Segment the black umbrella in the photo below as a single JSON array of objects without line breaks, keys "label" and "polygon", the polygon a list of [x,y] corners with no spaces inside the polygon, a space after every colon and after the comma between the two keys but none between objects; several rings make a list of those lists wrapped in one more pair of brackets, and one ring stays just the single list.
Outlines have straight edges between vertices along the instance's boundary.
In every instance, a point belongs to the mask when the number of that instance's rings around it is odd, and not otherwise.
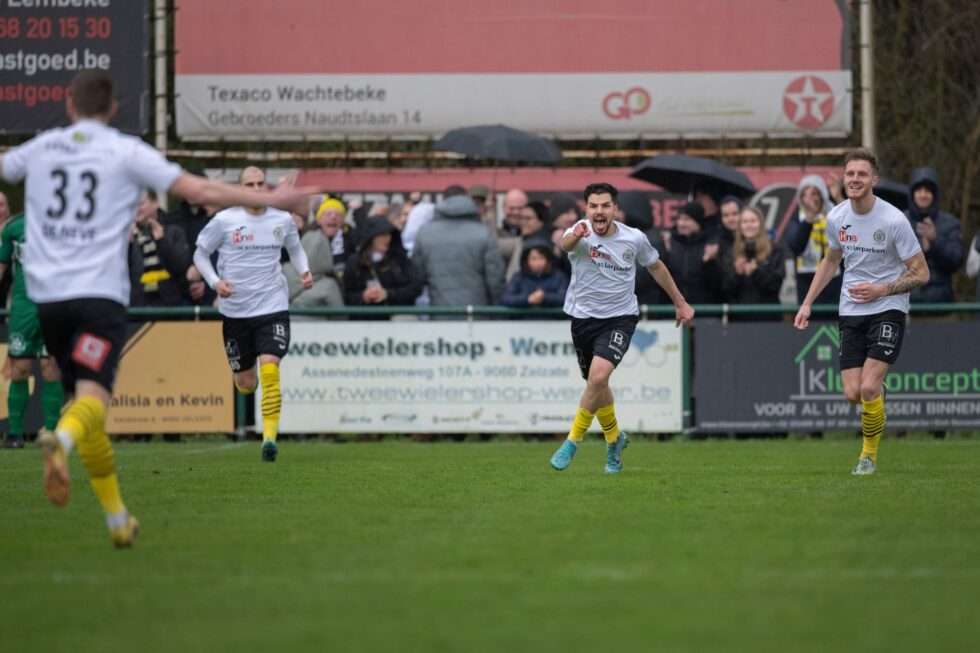
[{"label": "black umbrella", "polygon": [[878,183],[873,189],[873,193],[887,202],[904,211],[908,208],[908,196],[909,190],[906,184],[889,179],[884,178],[880,178]]},{"label": "black umbrella", "polygon": [[554,164],[561,160],[561,150],[549,139],[502,125],[481,125],[450,130],[434,143],[434,149],[454,152],[475,158],[490,159],[501,162],[513,162]]},{"label": "black umbrella", "polygon": [[709,159],[684,155],[658,155],[645,160],[634,167],[629,176],[655,184],[671,192],[682,194],[687,194],[696,189],[705,189],[718,197],[729,194],[744,198],[755,193],[755,188],[746,175],[736,169]]}]

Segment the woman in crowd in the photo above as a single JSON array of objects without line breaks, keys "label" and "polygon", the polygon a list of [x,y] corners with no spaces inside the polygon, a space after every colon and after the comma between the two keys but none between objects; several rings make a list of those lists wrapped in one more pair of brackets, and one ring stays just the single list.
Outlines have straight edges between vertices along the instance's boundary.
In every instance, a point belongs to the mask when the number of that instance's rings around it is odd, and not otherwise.
[{"label": "woman in crowd", "polygon": [[[782,248],[772,242],[764,228],[764,217],[757,207],[744,207],[740,214],[732,255],[723,262],[723,292],[728,302],[740,304],[779,304],[779,293],[785,274],[785,255]],[[743,319],[762,320],[778,320],[782,317],[778,313],[739,316]]]},{"label": "woman in crowd", "polygon": [[366,220],[362,229],[362,239],[355,253],[347,259],[343,277],[345,301],[347,305],[413,305],[421,290],[421,284],[402,246],[400,233],[386,217],[373,217]]}]

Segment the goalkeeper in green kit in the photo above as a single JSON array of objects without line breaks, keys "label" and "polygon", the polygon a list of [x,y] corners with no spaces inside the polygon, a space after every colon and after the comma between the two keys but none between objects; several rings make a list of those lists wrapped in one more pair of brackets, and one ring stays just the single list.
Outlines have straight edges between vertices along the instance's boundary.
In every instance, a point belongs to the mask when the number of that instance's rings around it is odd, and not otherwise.
[{"label": "goalkeeper in green kit", "polygon": [[8,393],[8,431],[5,443],[6,448],[22,448],[24,443],[24,417],[30,394],[29,379],[32,373],[33,360],[40,357],[43,382],[41,394],[45,429],[52,430],[56,427],[64,400],[64,395],[57,364],[45,349],[36,305],[28,298],[20,262],[25,236],[25,216],[21,213],[11,218],[4,226],[0,235],[0,277],[4,274],[8,266],[12,266],[13,277],[8,325],[8,354],[10,361],[11,382]]}]

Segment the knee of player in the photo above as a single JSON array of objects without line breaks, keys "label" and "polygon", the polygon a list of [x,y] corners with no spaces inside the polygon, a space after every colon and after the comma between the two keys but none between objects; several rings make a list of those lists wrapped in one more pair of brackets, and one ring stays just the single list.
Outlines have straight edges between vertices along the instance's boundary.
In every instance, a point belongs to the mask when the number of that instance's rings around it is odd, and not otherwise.
[{"label": "knee of player", "polygon": [[237,389],[243,393],[250,393],[255,391],[258,384],[256,374],[236,374],[234,377],[234,382]]},{"label": "knee of player", "polygon": [[61,380],[60,370],[55,362],[52,358],[45,358],[41,360],[41,371],[43,379],[50,382]]},{"label": "knee of player", "polygon": [[587,379],[587,384],[596,388],[602,388],[608,386],[611,374],[614,368],[611,365],[607,366],[593,364]]},{"label": "knee of player", "polygon": [[862,383],[860,390],[860,399],[864,401],[871,401],[877,398],[881,393],[881,385],[877,383]]},{"label": "knee of player", "polygon": [[22,381],[30,378],[32,370],[31,361],[27,359],[11,359],[10,374],[12,381]]}]

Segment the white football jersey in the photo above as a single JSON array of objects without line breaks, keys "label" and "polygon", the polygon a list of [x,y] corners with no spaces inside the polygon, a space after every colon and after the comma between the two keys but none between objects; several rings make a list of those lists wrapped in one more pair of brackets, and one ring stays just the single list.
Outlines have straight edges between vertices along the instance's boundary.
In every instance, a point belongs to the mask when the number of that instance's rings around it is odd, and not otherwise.
[{"label": "white football jersey", "polygon": [[[643,232],[622,223],[616,223],[616,232],[610,236],[598,236],[590,229],[589,235],[581,239],[569,255],[572,271],[564,306],[565,313],[575,318],[607,318],[628,315],[638,315],[639,309],[635,292],[636,266],[648,267],[658,261],[660,257]],[[565,235],[572,234],[574,226],[565,231]]]},{"label": "white football jersey", "polygon": [[890,283],[899,278],[907,269],[904,262],[921,251],[921,247],[908,219],[899,209],[880,198],[876,198],[872,208],[867,214],[859,214],[854,211],[849,200],[842,202],[831,211],[827,220],[827,237],[829,248],[842,250],[844,270],[839,308],[839,314],[843,316],[871,315],[891,310],[909,311],[909,293],[886,296],[871,302],[859,303],[852,300],[847,289],[856,283],[867,282],[881,284]]},{"label": "white football jersey", "polygon": [[288,310],[289,299],[287,281],[282,271],[281,251],[284,246],[289,252],[292,261],[300,275],[309,268],[301,246],[297,228],[289,213],[268,207],[261,215],[253,215],[240,206],[219,211],[199,234],[196,247],[209,256],[216,250],[219,254],[217,271],[219,278],[231,282],[233,289],[231,296],[218,299],[218,309],[222,315],[234,318],[254,317]]},{"label": "white football jersey", "polygon": [[105,298],[128,306],[130,289],[127,252],[129,235],[142,192],[151,188],[164,195],[181,173],[181,168],[165,159],[160,153],[137,138],[126,135],[98,121],[82,120],[69,127],[52,129],[5,153],[2,158],[2,175],[9,182],[16,183],[26,178],[25,196],[26,232],[23,266],[28,294],[33,301],[41,303],[83,298]]}]

